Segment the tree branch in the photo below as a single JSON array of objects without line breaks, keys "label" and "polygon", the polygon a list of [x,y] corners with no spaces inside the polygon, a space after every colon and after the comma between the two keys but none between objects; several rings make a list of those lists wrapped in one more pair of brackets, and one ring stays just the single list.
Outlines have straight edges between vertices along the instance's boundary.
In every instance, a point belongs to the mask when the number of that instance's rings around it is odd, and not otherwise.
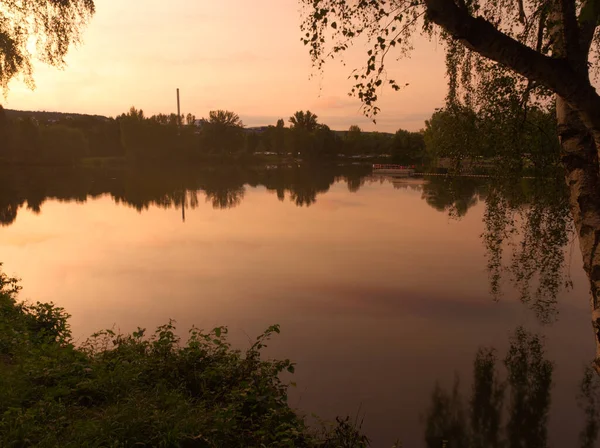
[{"label": "tree branch", "polygon": [[498,30],[493,24],[481,17],[476,18],[460,8],[451,0],[425,0],[427,15],[430,20],[443,28],[452,36],[474,51],[509,68],[528,79],[535,81],[547,87],[565,99],[573,108],[579,112],[584,123],[590,130],[600,137],[600,97],[590,82],[587,73],[577,72],[567,59],[550,57],[538,52]]},{"label": "tree branch", "polygon": [[536,48],[536,52],[541,53],[542,51],[543,40],[544,34],[544,30],[546,25],[547,13],[547,9],[544,8],[540,13],[539,23],[538,28],[537,35]]},{"label": "tree branch", "polygon": [[579,20],[579,35],[581,48],[585,55],[588,55],[595,32],[596,29],[600,21],[600,1],[596,0],[583,0]]},{"label": "tree branch", "polygon": [[562,20],[562,26],[564,37],[564,48],[566,53],[565,56],[577,69],[586,69],[587,55],[584,59],[580,50],[579,33],[579,27],[578,27],[574,0],[560,0]]},{"label": "tree branch", "polygon": [[526,13],[525,15],[523,0],[516,0],[518,1],[519,15],[519,20],[521,24],[526,24]]}]

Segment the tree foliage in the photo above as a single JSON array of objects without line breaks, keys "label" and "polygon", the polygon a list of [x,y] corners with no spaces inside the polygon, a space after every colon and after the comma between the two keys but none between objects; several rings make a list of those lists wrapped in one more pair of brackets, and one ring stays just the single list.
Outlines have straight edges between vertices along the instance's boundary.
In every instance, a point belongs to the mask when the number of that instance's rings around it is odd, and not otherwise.
[{"label": "tree foliage", "polygon": [[303,130],[309,132],[315,131],[319,124],[317,115],[307,110],[306,112],[302,111],[298,111],[294,113],[295,114],[288,119],[290,123],[292,128],[298,130]]},{"label": "tree foliage", "polygon": [[20,74],[28,85],[33,86],[33,61],[35,57],[53,66],[62,67],[64,63],[64,58],[72,46],[80,42],[82,30],[92,17],[95,11],[95,5],[93,0],[0,0],[0,85],[6,93],[9,82]]},{"label": "tree foliage", "polygon": [[[543,338],[518,326],[510,339],[510,345],[503,363],[508,375],[503,379],[498,368],[498,356],[495,348],[481,347],[476,354],[473,365],[473,384],[470,400],[466,403],[461,394],[457,377],[451,393],[436,385],[432,394],[431,403],[426,415],[425,439],[428,447],[437,448],[442,446],[468,448],[535,447],[544,448],[548,446],[547,430],[554,365],[547,357]],[[583,397],[588,400],[598,400],[598,391],[587,388]],[[593,445],[597,436],[597,432],[588,438]]]},{"label": "tree foliage", "polygon": [[597,74],[600,45],[600,34],[597,30],[600,14],[597,0],[528,0],[506,1],[484,0],[380,0],[358,1],[332,0],[303,0],[302,41],[309,49],[314,65],[320,70],[328,59],[340,56],[355,43],[366,43],[369,48],[364,66],[353,71],[351,75],[355,82],[352,92],[360,99],[369,115],[376,115],[379,109],[376,105],[381,86],[388,85],[397,90],[402,86],[399,80],[388,79],[386,69],[388,63],[411,53],[415,34],[420,33],[444,41],[447,53],[447,70],[449,82],[448,102],[476,109],[494,107],[506,113],[516,112],[532,101],[541,107],[550,92],[560,95],[576,110],[590,131],[597,132],[600,128],[600,98],[589,80],[589,73]]},{"label": "tree foliage", "polygon": [[243,127],[243,124],[239,116],[235,113],[231,111],[221,110],[217,110],[215,111],[210,111],[208,121],[210,124],[222,126]]},{"label": "tree foliage", "polygon": [[334,428],[320,432],[311,429],[302,416],[296,414],[287,401],[288,383],[282,375],[294,373],[295,365],[289,360],[266,360],[263,353],[270,338],[281,332],[278,325],[271,326],[254,340],[246,350],[234,349],[227,340],[227,327],[218,327],[208,331],[192,328],[185,344],[181,343],[173,322],[160,326],[150,336],[141,328],[131,334],[119,334],[111,330],[99,331],[77,347],[71,336],[68,313],[51,303],[31,305],[17,302],[19,283],[0,271],[0,446],[69,447],[94,446],[212,446],[243,447],[256,446],[320,448],[338,447],[365,448],[369,440],[353,425],[343,418]]}]

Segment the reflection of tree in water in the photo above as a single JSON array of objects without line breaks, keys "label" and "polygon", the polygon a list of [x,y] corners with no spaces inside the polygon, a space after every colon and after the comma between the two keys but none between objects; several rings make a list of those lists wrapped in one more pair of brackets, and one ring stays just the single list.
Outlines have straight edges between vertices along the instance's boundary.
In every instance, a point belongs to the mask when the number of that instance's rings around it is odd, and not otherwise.
[{"label": "reflection of tree in water", "polygon": [[[515,183],[497,182],[491,185],[486,201],[486,210],[484,216],[485,229],[483,236],[486,252],[491,292],[496,299],[501,295],[501,280],[504,274],[510,278],[518,290],[521,301],[530,305],[542,322],[552,321],[556,316],[556,306],[557,296],[563,287],[571,285],[565,273],[565,248],[573,231],[564,182],[559,178],[537,178]],[[509,263],[503,263],[503,258],[507,247],[511,258]]]},{"label": "reflection of tree in water", "polygon": [[4,204],[0,206],[0,226],[8,226],[12,224],[16,220],[17,214],[18,209],[20,205],[18,204]]},{"label": "reflection of tree in water", "polygon": [[19,208],[26,203],[29,209],[38,212],[46,199],[73,200],[84,203],[88,198],[109,194],[116,203],[127,205],[139,211],[146,210],[150,207],[194,209],[200,206],[199,195],[204,194],[208,203],[218,210],[237,206],[243,201],[247,186],[265,186],[268,190],[276,192],[279,199],[284,200],[287,194],[291,201],[298,206],[309,206],[315,203],[318,195],[328,191],[337,178],[353,178],[354,188],[362,184],[361,180],[369,171],[369,167],[262,167],[254,168],[239,166],[224,165],[197,169],[170,168],[142,168],[123,170],[53,169],[49,168],[13,170],[0,174],[0,224],[9,225],[15,220]]},{"label": "reflection of tree in water", "polygon": [[57,169],[33,170],[14,168],[12,170],[0,170],[0,225],[5,226],[12,224],[16,220],[18,209],[26,204],[27,208],[35,213],[39,213],[42,205],[46,199],[69,200],[74,200],[78,201],[85,200],[89,187],[89,183],[84,176],[79,175],[72,170]]},{"label": "reflection of tree in water", "polygon": [[235,207],[242,203],[245,193],[245,189],[243,186],[239,188],[211,190],[205,190],[206,197],[206,201],[212,203],[213,208],[218,209],[226,209]]},{"label": "reflection of tree in water", "polygon": [[594,448],[597,440],[600,429],[600,377],[592,368],[588,368],[580,385],[580,390],[577,398],[580,408],[582,408],[586,417],[586,422],[584,428],[580,434],[580,444],[581,448]]},{"label": "reflection of tree in water", "polygon": [[565,274],[565,249],[572,231],[572,220],[569,212],[567,192],[563,179],[557,176],[528,179],[500,177],[483,180],[476,178],[452,176],[431,177],[423,187],[423,197],[429,205],[437,210],[449,213],[452,218],[464,217],[469,209],[481,201],[485,201],[483,242],[485,246],[491,293],[496,300],[502,295],[501,281],[506,278],[516,287],[521,301],[531,307],[542,322],[549,322],[555,319],[557,297],[562,288],[571,284]]},{"label": "reflection of tree in water", "polygon": [[[503,363],[506,373],[506,380],[501,380],[496,351],[490,348],[482,348],[477,352],[473,367],[473,385],[470,399],[466,405],[460,393],[458,378],[450,392],[436,385],[432,393],[431,402],[425,417],[425,440],[428,448],[496,448],[500,447],[517,448],[543,448],[548,446],[547,428],[551,399],[553,365],[546,357],[543,340],[538,336],[518,327],[510,341],[510,347]],[[600,387],[600,380],[588,369],[581,384],[579,400],[588,420],[581,433],[579,447],[594,447],[598,435]]]},{"label": "reflection of tree in water", "polygon": [[[38,212],[46,199],[84,201],[88,198],[108,194],[116,201],[141,211],[153,206],[162,208],[193,209],[200,207],[202,194],[215,209],[233,208],[243,201],[247,186],[263,186],[269,191],[275,192],[279,201],[287,198],[298,206],[311,206],[337,180],[346,180],[349,191],[355,191],[368,181],[378,181],[370,177],[371,169],[363,166],[297,167],[252,167],[223,165],[214,167],[192,168],[151,168],[122,170],[42,169],[13,170],[0,174],[0,224],[9,225],[15,220],[19,208],[25,204],[32,210]],[[497,299],[501,294],[501,280],[509,277],[517,287],[521,299],[532,307],[543,322],[551,321],[555,315],[556,297],[566,280],[562,274],[565,262],[564,249],[572,226],[562,179],[538,179],[525,181],[510,179],[497,179],[490,181],[475,178],[443,176],[430,178],[422,186],[422,196],[430,206],[458,218],[465,216],[469,209],[482,200],[486,202],[484,239],[486,248],[491,290]]]},{"label": "reflection of tree in water", "polygon": [[365,178],[364,174],[359,171],[347,174],[349,175],[343,177],[347,184],[348,191],[352,193],[357,193],[364,184],[366,178]]},{"label": "reflection of tree in water", "polygon": [[448,212],[452,217],[459,218],[465,216],[469,209],[478,203],[479,196],[483,194],[485,189],[485,182],[477,178],[473,178],[450,176],[428,177],[428,182],[423,185],[423,192],[422,196],[428,204],[435,209],[442,212]]}]

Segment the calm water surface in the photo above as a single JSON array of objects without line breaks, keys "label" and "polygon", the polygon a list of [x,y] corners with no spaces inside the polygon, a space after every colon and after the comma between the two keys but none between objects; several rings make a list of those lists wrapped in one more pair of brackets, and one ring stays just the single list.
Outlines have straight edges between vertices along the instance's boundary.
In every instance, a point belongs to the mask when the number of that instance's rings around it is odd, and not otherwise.
[{"label": "calm water surface", "polygon": [[[494,346],[503,360],[512,334],[519,325],[545,336],[547,355],[555,364],[549,425],[549,442],[552,447],[575,446],[585,418],[576,403],[579,382],[594,353],[586,283],[576,242],[565,247],[567,266],[575,287],[558,295],[558,318],[543,326],[534,312],[518,300],[508,278],[503,280],[504,294],[499,302],[492,301],[483,242],[485,204],[482,196],[466,194],[465,215],[456,220],[427,189],[426,180],[401,184],[364,177],[362,172],[322,174],[305,171],[289,175],[264,173],[223,186],[218,174],[193,186],[178,176],[157,186],[152,177],[117,174],[22,174],[16,179],[1,181],[4,227],[0,228],[0,257],[6,272],[22,278],[24,298],[55,302],[68,310],[75,335],[80,341],[96,330],[113,326],[127,332],[140,327],[153,328],[173,318],[183,335],[192,325],[208,329],[221,325],[229,326],[233,343],[240,348],[270,324],[281,323],[282,333],[268,346],[270,356],[288,357],[298,363],[290,397],[291,405],[329,419],[339,415],[364,415],[363,428],[377,447],[390,446],[397,437],[408,447],[424,447],[424,417],[436,382],[450,389],[457,376],[466,398],[471,391],[474,356],[480,346]],[[181,199],[186,198],[185,223],[182,218]]]}]

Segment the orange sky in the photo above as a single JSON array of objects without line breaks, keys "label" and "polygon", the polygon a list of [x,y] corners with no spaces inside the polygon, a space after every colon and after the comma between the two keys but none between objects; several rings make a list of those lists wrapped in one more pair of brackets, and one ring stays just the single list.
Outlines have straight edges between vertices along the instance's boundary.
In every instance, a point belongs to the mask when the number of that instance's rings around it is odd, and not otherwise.
[{"label": "orange sky", "polygon": [[358,101],[347,96],[350,86],[347,76],[353,67],[360,65],[366,50],[356,46],[347,56],[347,68],[336,62],[327,66],[323,77],[308,78],[313,72],[307,50],[300,41],[299,0],[222,0],[218,2],[196,2],[189,0],[119,0],[97,1],[97,13],[84,35],[84,43],[68,55],[66,68],[60,71],[37,63],[35,73],[36,89],[32,92],[20,81],[13,82],[4,104],[7,108],[105,114],[114,116],[134,105],[150,114],[175,112],[175,87],[182,91],[182,113],[191,112],[200,117],[217,108],[232,110],[240,114],[246,125],[270,124],[301,109],[310,109],[334,129],[343,129],[352,124],[360,124],[365,130],[394,131],[399,128],[419,130],[435,108],[443,104],[446,89],[443,48],[438,43],[417,39],[411,59],[404,59],[389,68],[389,77],[410,86],[400,92],[385,89],[380,105],[382,110],[376,126],[360,114]]}]

